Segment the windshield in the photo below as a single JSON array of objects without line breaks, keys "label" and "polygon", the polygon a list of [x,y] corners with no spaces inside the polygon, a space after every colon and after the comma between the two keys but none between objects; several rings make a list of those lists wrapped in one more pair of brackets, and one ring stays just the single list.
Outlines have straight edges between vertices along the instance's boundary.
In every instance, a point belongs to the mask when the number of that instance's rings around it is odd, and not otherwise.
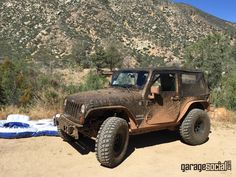
[{"label": "windshield", "polygon": [[146,83],[148,76],[149,73],[146,71],[123,71],[121,72],[117,72],[113,74],[112,81],[111,85],[113,86],[126,87],[124,88],[130,87],[139,88],[143,88]]}]

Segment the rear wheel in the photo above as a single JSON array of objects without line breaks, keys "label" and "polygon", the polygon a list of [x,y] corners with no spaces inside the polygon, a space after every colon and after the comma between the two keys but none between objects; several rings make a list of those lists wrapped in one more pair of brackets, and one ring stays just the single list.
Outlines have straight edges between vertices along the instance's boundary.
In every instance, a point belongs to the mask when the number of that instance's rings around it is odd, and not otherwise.
[{"label": "rear wheel", "polygon": [[121,163],[124,159],[125,154],[127,149],[129,136],[128,125],[126,121],[126,120],[116,117],[111,117],[107,119],[106,119],[101,126],[96,139],[96,143],[95,148],[97,160],[103,165],[109,167],[114,167]]},{"label": "rear wheel", "polygon": [[180,127],[180,134],[184,142],[191,145],[198,145],[203,143],[207,141],[210,130],[210,120],[206,112],[200,109],[192,109],[187,115],[182,123]]}]

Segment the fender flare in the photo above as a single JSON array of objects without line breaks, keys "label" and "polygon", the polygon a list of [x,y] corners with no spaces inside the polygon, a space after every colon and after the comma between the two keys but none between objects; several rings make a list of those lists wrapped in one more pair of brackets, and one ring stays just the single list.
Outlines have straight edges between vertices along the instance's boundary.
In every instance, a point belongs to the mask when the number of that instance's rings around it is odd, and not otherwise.
[{"label": "fender flare", "polygon": [[85,115],[85,119],[91,114],[95,111],[102,110],[112,110],[117,109],[122,110],[127,114],[128,120],[125,120],[128,122],[130,129],[133,129],[138,127],[138,125],[135,119],[135,118],[134,114],[125,107],[123,106],[105,106],[103,107],[91,108]]},{"label": "fender flare", "polygon": [[177,119],[177,122],[181,121],[185,116],[187,114],[191,107],[192,106],[195,104],[199,104],[198,105],[200,104],[204,110],[208,110],[209,108],[209,104],[210,106],[209,102],[208,102],[205,100],[194,100],[196,101],[191,101],[187,102],[181,110],[179,115]]}]

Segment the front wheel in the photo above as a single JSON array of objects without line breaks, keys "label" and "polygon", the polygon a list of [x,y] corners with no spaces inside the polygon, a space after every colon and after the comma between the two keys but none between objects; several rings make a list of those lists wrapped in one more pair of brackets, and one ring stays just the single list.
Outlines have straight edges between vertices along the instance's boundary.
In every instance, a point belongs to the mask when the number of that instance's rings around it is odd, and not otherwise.
[{"label": "front wheel", "polygon": [[126,121],[126,120],[116,117],[111,117],[107,119],[106,119],[101,126],[96,139],[96,143],[95,148],[97,160],[103,165],[111,168],[116,166],[121,163],[124,159],[126,152],[128,144],[129,136],[128,125]]},{"label": "front wheel", "polygon": [[187,115],[182,123],[180,127],[180,134],[184,142],[191,145],[197,145],[202,144],[207,141],[209,133],[210,133],[210,121],[209,117],[206,112],[200,109],[192,109]]}]

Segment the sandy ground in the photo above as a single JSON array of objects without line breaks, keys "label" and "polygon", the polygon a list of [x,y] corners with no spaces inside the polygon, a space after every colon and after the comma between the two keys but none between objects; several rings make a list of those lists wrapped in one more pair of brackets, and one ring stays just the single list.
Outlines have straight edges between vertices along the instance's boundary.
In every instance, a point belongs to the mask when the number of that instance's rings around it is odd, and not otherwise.
[{"label": "sandy ground", "polygon": [[[78,144],[69,144],[58,137],[42,137],[8,140],[4,139],[0,139],[0,177],[69,177],[104,177],[108,176],[117,177],[127,177],[170,176],[236,176],[236,126],[225,128],[213,126],[208,142],[199,146],[190,146],[183,143],[179,140],[179,136],[174,132],[164,131],[135,136],[131,137],[127,157],[123,163],[116,168],[110,169],[101,166],[96,159],[94,151],[94,142],[90,140],[84,140]],[[224,161],[231,160],[232,164],[232,170],[224,172],[195,171],[181,172],[181,163],[203,163]]]}]

